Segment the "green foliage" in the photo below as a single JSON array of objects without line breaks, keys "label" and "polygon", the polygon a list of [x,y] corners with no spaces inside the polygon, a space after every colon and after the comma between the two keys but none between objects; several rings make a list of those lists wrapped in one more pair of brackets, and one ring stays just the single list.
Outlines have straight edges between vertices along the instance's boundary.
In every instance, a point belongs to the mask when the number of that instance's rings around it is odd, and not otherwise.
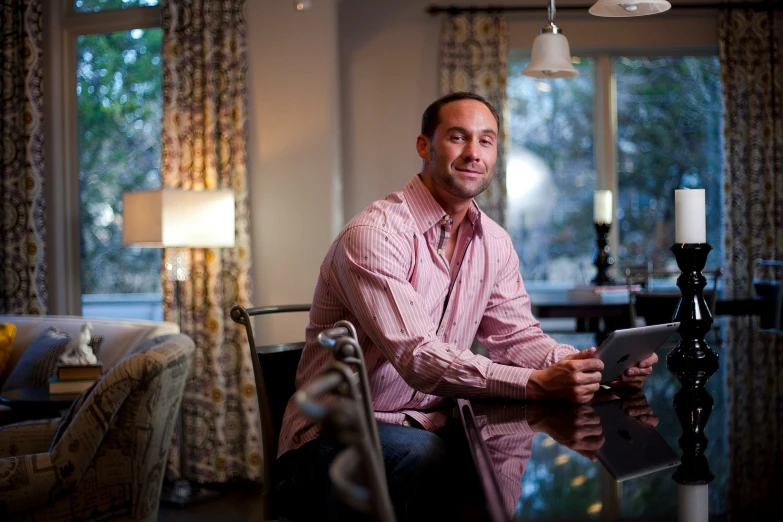
[{"label": "green foliage", "polygon": [[624,57],[613,60],[617,81],[619,192],[618,222],[620,226],[620,248],[617,256],[631,264],[641,265],[651,258],[654,267],[674,266],[669,248],[674,242],[674,190],[678,188],[705,188],[707,200],[707,240],[717,250],[710,255],[711,264],[721,265],[722,255],[722,159],[721,136],[722,110],[719,63],[717,57],[658,57],[630,58]]},{"label": "green foliage", "polygon": [[161,93],[161,29],[136,29],[130,31],[82,36],[77,39],[77,70],[78,132],[82,276],[82,294],[160,292],[160,250],[130,248],[122,245],[122,193],[126,191],[160,188],[162,98]]},{"label": "green foliage", "polygon": [[158,0],[74,0],[74,7],[77,12],[94,12],[115,9],[123,9],[133,7],[153,6],[159,4]]}]

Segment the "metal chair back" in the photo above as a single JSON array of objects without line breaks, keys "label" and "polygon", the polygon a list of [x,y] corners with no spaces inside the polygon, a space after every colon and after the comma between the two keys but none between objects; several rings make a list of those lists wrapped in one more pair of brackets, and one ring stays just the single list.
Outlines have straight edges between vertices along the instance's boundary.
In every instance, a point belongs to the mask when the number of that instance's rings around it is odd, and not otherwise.
[{"label": "metal chair back", "polygon": [[231,317],[233,321],[245,327],[250,348],[261,422],[263,469],[263,512],[264,520],[273,520],[277,518],[277,506],[271,490],[275,482],[274,467],[277,456],[278,439],[286,406],[290,398],[294,394],[296,371],[305,343],[301,342],[261,346],[256,346],[252,326],[252,317],[261,315],[309,311],[310,303],[293,305],[271,306],[246,309],[238,304],[231,309]]}]

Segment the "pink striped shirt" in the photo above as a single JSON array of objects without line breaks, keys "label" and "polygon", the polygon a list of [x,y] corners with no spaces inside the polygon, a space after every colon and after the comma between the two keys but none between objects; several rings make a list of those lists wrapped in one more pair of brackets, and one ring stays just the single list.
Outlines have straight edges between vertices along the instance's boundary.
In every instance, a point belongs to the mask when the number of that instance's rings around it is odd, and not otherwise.
[{"label": "pink striped shirt", "polygon": [[[472,205],[457,232],[457,242],[450,263],[442,253],[451,232],[451,220],[416,174],[404,189],[368,206],[347,224],[330,248],[321,266],[306,333],[306,345],[297,371],[296,384],[298,390],[317,376],[333,361],[330,353],[316,342],[317,334],[342,319],[355,324],[366,363],[377,421],[401,424],[407,415],[433,433],[445,424],[447,401],[443,398],[498,397],[525,399],[525,388],[532,371],[548,366],[576,350],[545,335],[531,313],[529,298],[518,269],[519,261],[507,232]],[[317,437],[320,430],[289,401],[279,439],[278,456]],[[470,352],[474,337],[486,347],[488,358]]]}]

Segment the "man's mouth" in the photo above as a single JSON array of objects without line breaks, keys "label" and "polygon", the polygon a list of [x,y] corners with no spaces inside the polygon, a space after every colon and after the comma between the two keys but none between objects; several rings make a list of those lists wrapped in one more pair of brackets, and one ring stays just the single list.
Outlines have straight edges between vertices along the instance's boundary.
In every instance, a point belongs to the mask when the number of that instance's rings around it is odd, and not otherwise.
[{"label": "man's mouth", "polygon": [[461,173],[470,176],[480,176],[481,174],[482,173],[478,170],[473,169],[465,167],[455,167],[455,171],[456,170]]}]

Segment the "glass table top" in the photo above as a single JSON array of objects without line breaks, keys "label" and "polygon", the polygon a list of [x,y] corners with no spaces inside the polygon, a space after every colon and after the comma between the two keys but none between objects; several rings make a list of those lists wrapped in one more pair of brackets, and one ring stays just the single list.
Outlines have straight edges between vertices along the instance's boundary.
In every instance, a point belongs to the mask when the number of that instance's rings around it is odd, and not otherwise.
[{"label": "glass table top", "polygon": [[[585,406],[530,404],[490,400],[458,401],[488,504],[488,518],[500,520],[676,520],[685,521],[769,519],[783,497],[783,440],[783,379],[783,333],[758,329],[753,318],[724,318],[706,339],[721,359],[715,374],[689,372],[673,373],[667,369],[666,354],[677,345],[677,334],[658,351],[660,360],[638,397],[605,397],[607,404]],[[583,349],[595,344],[591,335],[570,335],[557,339]],[[675,460],[668,463],[657,461],[654,454],[670,452]],[[625,409],[620,415],[606,418],[606,408]]]}]

